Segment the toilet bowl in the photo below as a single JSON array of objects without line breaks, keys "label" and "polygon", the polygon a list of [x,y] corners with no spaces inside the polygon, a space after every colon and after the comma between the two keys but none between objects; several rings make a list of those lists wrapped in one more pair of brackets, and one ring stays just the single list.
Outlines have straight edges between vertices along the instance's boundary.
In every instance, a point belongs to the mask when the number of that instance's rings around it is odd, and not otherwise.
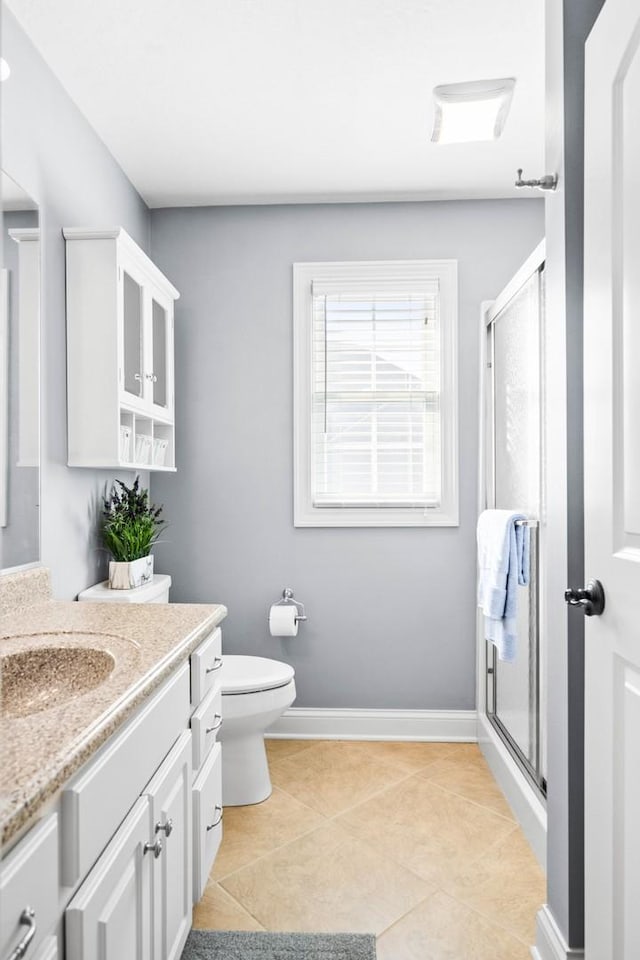
[{"label": "toilet bowl", "polygon": [[272,789],[264,741],[264,733],[294,701],[296,692],[293,667],[282,662],[255,656],[224,655],[220,672],[222,687],[222,723],[219,736],[222,746],[222,797],[224,806],[247,805],[261,802],[270,796]]}]

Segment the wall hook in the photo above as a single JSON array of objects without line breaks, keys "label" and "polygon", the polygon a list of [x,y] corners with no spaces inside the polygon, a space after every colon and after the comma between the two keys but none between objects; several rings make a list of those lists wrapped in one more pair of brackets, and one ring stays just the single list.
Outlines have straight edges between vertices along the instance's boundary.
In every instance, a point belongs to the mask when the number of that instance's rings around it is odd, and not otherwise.
[{"label": "wall hook", "polygon": [[517,169],[518,178],[515,182],[515,186],[518,188],[530,187],[528,188],[536,188],[547,191],[556,189],[558,182],[558,174],[546,175],[539,179],[523,180],[522,178],[523,168]]}]

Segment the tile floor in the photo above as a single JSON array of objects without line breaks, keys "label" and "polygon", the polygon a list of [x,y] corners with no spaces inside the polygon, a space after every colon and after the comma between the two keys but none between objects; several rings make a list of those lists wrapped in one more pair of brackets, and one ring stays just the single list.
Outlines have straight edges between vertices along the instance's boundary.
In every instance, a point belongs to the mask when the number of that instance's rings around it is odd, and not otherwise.
[{"label": "tile floor", "polygon": [[265,804],[225,809],[223,842],[205,893],[194,912],[194,927],[217,929],[374,932],[378,936],[378,960],[530,960],[529,944],[534,942],[534,918],[546,894],[543,874],[476,745],[468,744],[272,740],[267,742],[274,791]]}]

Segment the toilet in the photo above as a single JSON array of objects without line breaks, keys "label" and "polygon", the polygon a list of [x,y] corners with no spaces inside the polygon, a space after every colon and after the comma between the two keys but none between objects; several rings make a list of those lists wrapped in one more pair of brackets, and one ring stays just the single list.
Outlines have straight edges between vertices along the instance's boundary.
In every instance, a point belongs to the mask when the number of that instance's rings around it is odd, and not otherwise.
[{"label": "toilet", "polygon": [[[220,673],[222,688],[222,723],[218,738],[222,745],[222,801],[224,806],[246,805],[260,803],[269,797],[272,791],[264,740],[265,732],[295,700],[296,692],[293,667],[280,661],[254,656],[224,655]],[[96,602],[165,603],[169,600],[170,576],[156,574],[147,585],[129,590],[114,590],[109,588],[108,581],[94,585],[78,595],[78,600]]]},{"label": "toilet", "polygon": [[222,780],[223,806],[232,806],[260,803],[269,797],[272,790],[264,741],[264,733],[294,701],[296,692],[293,667],[280,661],[253,656],[225,655],[221,669],[222,693],[222,722],[219,739],[222,744]]}]

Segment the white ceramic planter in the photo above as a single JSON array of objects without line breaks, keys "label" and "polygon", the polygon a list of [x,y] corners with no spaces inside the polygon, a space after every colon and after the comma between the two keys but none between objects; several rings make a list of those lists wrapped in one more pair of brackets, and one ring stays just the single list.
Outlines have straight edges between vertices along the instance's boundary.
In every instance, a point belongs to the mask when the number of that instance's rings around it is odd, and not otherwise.
[{"label": "white ceramic planter", "polygon": [[139,587],[148,582],[153,578],[154,561],[153,554],[130,562],[123,562],[109,561],[109,588],[117,590],[125,590]]}]

